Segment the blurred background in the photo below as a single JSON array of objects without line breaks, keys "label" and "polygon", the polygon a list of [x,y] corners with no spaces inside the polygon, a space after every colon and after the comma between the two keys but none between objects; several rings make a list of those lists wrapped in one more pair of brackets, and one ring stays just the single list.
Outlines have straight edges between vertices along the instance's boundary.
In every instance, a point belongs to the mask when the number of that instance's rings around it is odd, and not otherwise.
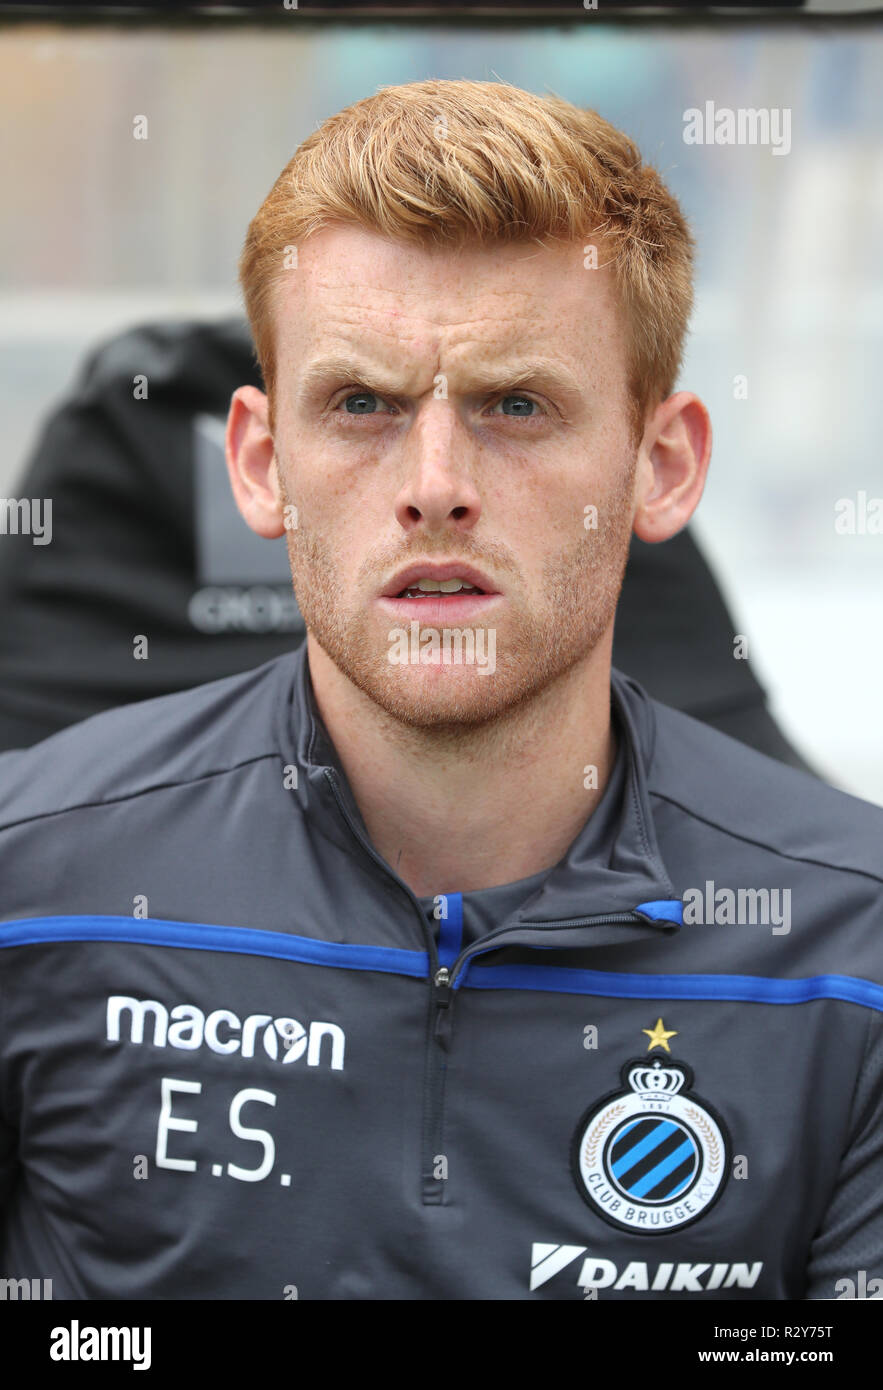
[{"label": "blurred background", "polygon": [[[0,220],[0,399],[6,443],[0,458],[0,497],[11,497],[43,419],[62,400],[85,353],[111,334],[159,317],[224,319],[241,312],[235,266],[248,222],[298,143],[325,117],[382,85],[435,77],[496,78],[593,108],[632,136],[680,200],[698,238],[697,305],[680,385],[700,394],[710,409],[716,438],[708,486],[692,527],[715,572],[777,720],[824,778],[883,805],[883,534],[837,532],[838,501],[850,498],[869,520],[872,499],[883,497],[880,439],[883,363],[883,31],[866,27],[594,25],[589,15],[572,25],[438,27],[396,23],[307,25],[291,10],[287,26],[183,29],[21,23],[0,31],[0,126],[4,134]],[[684,112],[708,101],[718,107],[791,108],[791,152],[776,156],[770,146],[685,145]],[[149,139],[133,140],[133,119],[149,119]]]}]

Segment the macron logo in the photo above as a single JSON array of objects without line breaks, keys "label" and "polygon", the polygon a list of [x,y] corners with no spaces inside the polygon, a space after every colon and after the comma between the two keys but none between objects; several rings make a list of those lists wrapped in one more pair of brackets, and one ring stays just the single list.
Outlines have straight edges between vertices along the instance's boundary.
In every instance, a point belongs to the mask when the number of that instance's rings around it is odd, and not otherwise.
[{"label": "macron logo", "polygon": [[125,1029],[128,1043],[143,1046],[148,1027],[152,1024],[152,1046],[195,1051],[205,1046],[218,1055],[238,1054],[246,1058],[254,1058],[258,1039],[269,1059],[291,1065],[305,1056],[308,1068],[330,1064],[331,1070],[344,1070],[345,1033],[337,1024],[313,1021],[308,1027],[291,1017],[274,1018],[268,1014],[250,1014],[242,1021],[231,1009],[216,1009],[207,1015],[195,1005],[181,1004],[169,1010],[158,1000],[138,1000],[128,996],[111,996],[107,998],[106,1035],[109,1042],[121,1042]]}]

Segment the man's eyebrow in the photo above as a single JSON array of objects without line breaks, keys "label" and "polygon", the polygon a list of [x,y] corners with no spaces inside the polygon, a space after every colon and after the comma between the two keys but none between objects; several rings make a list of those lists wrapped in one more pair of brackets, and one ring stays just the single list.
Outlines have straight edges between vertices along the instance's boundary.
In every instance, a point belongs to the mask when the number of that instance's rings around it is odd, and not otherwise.
[{"label": "man's eyebrow", "polygon": [[[584,383],[561,361],[552,358],[518,358],[508,363],[479,364],[468,370],[469,391],[499,392],[532,386],[578,394],[584,390]],[[373,366],[354,357],[332,356],[318,359],[306,366],[300,380],[300,393],[306,395],[335,382],[353,382],[382,394],[407,394],[404,374],[394,375],[384,368]]]},{"label": "man's eyebrow", "polygon": [[546,358],[527,358],[508,363],[500,363],[477,368],[470,377],[476,389],[490,392],[529,386],[546,387],[579,394],[585,386],[563,362]]},{"label": "man's eyebrow", "polygon": [[305,368],[300,381],[300,392],[307,396],[315,390],[336,382],[356,382],[365,387],[381,393],[396,394],[402,392],[402,381],[367,363],[360,363],[357,359],[339,356],[316,359]]}]

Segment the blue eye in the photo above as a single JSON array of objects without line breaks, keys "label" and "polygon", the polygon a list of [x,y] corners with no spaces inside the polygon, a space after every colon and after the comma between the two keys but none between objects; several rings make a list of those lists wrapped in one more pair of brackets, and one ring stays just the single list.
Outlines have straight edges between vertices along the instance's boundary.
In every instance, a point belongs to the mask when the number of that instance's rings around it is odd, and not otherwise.
[{"label": "blue eye", "polygon": [[346,397],[345,404],[347,412],[354,414],[368,414],[377,411],[378,397],[372,392],[359,392]]},{"label": "blue eye", "polygon": [[503,414],[518,417],[530,417],[534,412],[537,403],[529,398],[516,395],[509,395],[502,398],[500,404]]}]

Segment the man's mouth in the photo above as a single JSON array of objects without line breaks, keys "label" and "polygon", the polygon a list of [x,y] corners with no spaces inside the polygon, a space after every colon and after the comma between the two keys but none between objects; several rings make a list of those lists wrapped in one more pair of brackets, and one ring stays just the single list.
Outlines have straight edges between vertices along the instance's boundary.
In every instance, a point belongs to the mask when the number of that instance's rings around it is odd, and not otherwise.
[{"label": "man's mouth", "polygon": [[460,593],[476,595],[481,595],[485,593],[483,589],[458,579],[451,579],[438,581],[430,579],[420,579],[416,584],[412,584],[401,590],[395,597],[420,599],[430,595],[440,596]]},{"label": "man's mouth", "polygon": [[425,603],[428,598],[445,608],[449,607],[453,610],[456,603],[462,606],[482,600],[501,599],[492,579],[481,570],[469,563],[452,558],[443,562],[431,559],[417,560],[405,567],[400,568],[397,575],[391,577],[381,592],[380,597],[389,601],[410,600]]}]

